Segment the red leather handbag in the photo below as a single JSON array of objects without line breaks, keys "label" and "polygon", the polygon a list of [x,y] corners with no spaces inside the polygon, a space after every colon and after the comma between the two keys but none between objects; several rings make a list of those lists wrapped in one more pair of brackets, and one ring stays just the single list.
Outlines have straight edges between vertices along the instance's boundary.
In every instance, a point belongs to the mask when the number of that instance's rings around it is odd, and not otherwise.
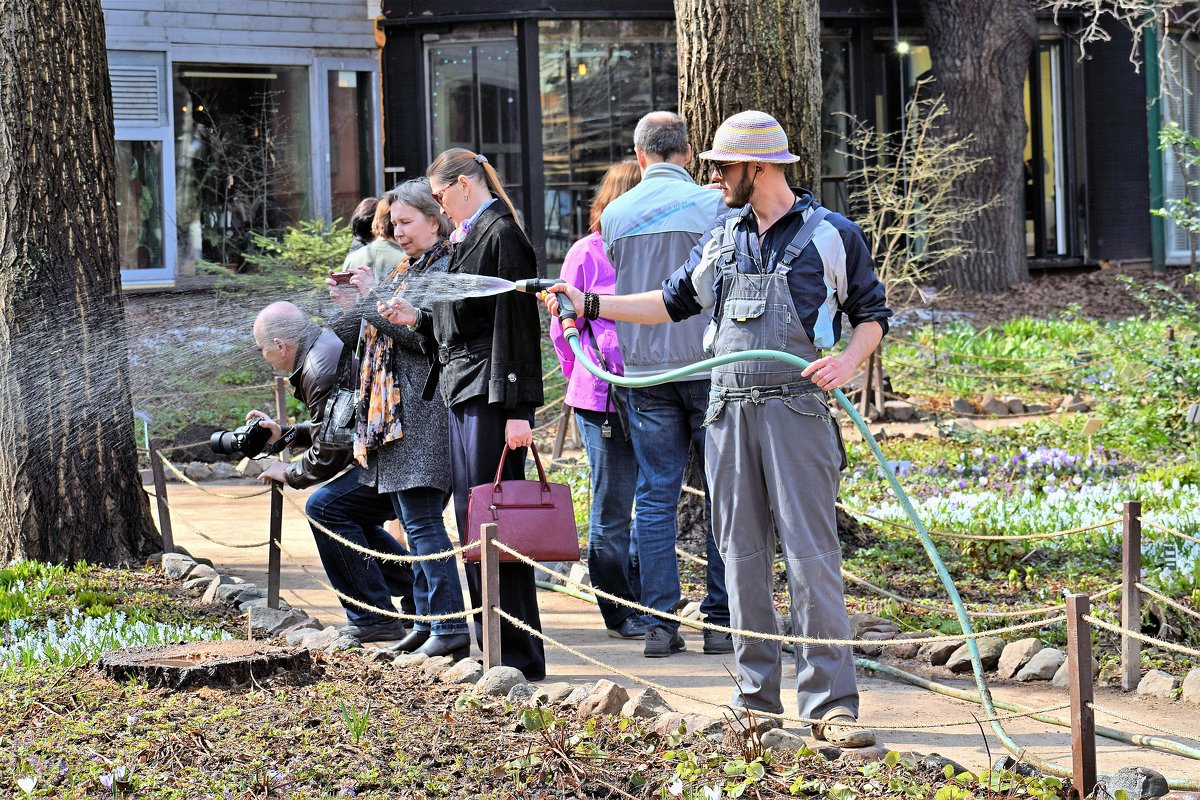
[{"label": "red leather handbag", "polygon": [[[502,470],[510,448],[505,447],[493,483],[472,487],[469,498],[465,544],[479,541],[481,524],[494,523],[498,525],[498,541],[530,558],[542,562],[579,560],[580,551],[570,489],[567,485],[548,482],[536,446],[530,445],[540,480],[501,480]],[[480,562],[481,548],[476,547],[463,553],[466,562]],[[500,561],[518,561],[512,555],[500,550]]]}]

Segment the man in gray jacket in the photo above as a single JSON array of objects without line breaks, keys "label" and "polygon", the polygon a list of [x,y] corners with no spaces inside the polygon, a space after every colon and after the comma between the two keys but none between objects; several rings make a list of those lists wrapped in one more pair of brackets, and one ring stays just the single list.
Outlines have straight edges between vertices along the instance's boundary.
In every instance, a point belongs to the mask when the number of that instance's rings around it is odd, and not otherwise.
[{"label": "man in gray jacket", "polygon": [[[683,119],[671,112],[653,112],[640,119],[634,134],[635,153],[644,173],[640,184],[610,203],[603,212],[601,226],[606,252],[616,271],[616,295],[634,294],[658,288],[726,211],[719,192],[697,185],[683,166],[693,157]],[[641,603],[658,611],[671,613],[681,597],[676,545],[676,516],[689,449],[703,459],[705,433],[702,425],[710,388],[708,373],[699,373],[673,383],[628,391],[630,432],[640,474],[635,492],[637,556],[641,578]],[[705,321],[698,317],[682,324],[649,326],[621,322],[617,325],[626,375],[634,378],[702,361]],[[700,609],[708,622],[728,626],[729,612],[722,561],[709,523],[707,533],[707,596]],[[685,648],[676,622],[649,615],[644,647],[645,657],[664,657]],[[704,653],[732,653],[730,635],[705,630]]]},{"label": "man in gray jacket", "polygon": [[[304,452],[291,462],[275,461],[259,477],[264,484],[279,482],[300,490],[328,480],[309,497],[306,507],[323,567],[334,589],[353,600],[340,599],[349,622],[341,631],[364,642],[402,640],[407,632],[401,620],[386,614],[396,612],[392,597],[403,597],[401,607],[405,614],[414,614],[413,569],[405,562],[379,561],[343,545],[318,528],[318,524],[363,547],[390,554],[407,555],[406,551],[382,526],[396,516],[389,496],[359,482],[360,467],[354,463],[349,448],[332,448],[320,442],[318,435],[328,399],[337,388],[340,375],[357,373],[352,367],[352,353],[343,353],[343,343],[333,331],[316,325],[293,303],[276,302],[261,310],[254,324],[255,341],[264,358],[276,372],[288,375],[296,397],[308,408],[309,420],[282,426],[257,409],[247,414],[247,421],[257,420],[273,432],[269,442],[274,453],[286,448],[304,448]],[[386,612],[368,610],[364,605]]]}]

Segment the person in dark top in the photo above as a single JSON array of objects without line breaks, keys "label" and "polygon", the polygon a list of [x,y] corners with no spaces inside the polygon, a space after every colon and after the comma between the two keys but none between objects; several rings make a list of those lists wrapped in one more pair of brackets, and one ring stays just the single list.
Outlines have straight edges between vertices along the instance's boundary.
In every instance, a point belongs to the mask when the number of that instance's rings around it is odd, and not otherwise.
[{"label": "person in dark top", "polygon": [[339,630],[364,642],[400,641],[408,634],[393,603],[393,596],[402,597],[401,612],[412,615],[415,611],[413,570],[404,562],[378,560],[355,551],[320,530],[319,525],[364,548],[401,556],[408,553],[382,526],[396,516],[388,497],[361,483],[362,468],[352,463],[352,450],[324,445],[318,437],[328,399],[337,387],[340,376],[353,369],[352,356],[334,331],[315,324],[293,303],[277,302],[262,309],[253,326],[255,341],[266,361],[278,372],[289,375],[295,396],[306,406],[310,418],[295,425],[280,424],[258,409],[248,413],[247,421],[256,420],[273,432],[269,441],[276,453],[284,447],[307,448],[292,462],[275,461],[259,476],[262,483],[279,482],[299,490],[326,481],[309,497],[306,507],[323,568],[339,596],[349,622]]},{"label": "person in dark top", "polygon": [[[536,299],[529,295],[512,293],[435,302],[431,310],[415,308],[401,297],[380,308],[394,323],[409,325],[433,338],[437,355],[425,391],[431,397],[436,386],[450,411],[450,440],[453,493],[459,536],[464,540],[470,487],[492,481],[505,446],[513,450],[506,459],[502,479],[523,479],[526,448],[531,444],[533,412],[543,401],[540,348],[541,329]],[[483,155],[456,147],[441,154],[427,170],[432,194],[456,228],[449,238],[453,245],[448,273],[496,276],[514,281],[538,276],[534,250],[496,173]],[[521,563],[500,564],[500,608],[540,632],[540,622],[533,568]],[[545,678],[545,653],[541,639],[501,622],[501,663],[521,670],[529,681]],[[465,565],[472,606],[481,605],[479,564]],[[481,620],[476,618],[476,633],[481,637]]]}]

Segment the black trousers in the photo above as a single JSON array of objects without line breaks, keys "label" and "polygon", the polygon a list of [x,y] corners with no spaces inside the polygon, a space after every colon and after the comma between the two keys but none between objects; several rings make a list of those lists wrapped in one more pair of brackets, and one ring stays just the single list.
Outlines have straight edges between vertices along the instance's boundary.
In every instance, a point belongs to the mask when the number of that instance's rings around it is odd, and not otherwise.
[{"label": "black trousers", "polygon": [[[450,407],[449,431],[455,512],[461,542],[465,539],[467,508],[471,487],[493,481],[505,443],[504,432],[507,416],[505,411],[486,402],[486,398],[478,397]],[[501,563],[499,567],[499,604],[501,609],[540,632],[541,628],[533,567],[519,563]],[[501,659],[503,664],[521,670],[527,680],[537,681],[545,678],[545,655],[542,641],[501,620]],[[479,563],[466,563],[465,568],[471,606],[481,606],[481,576]],[[525,448],[508,453],[502,478],[507,479],[524,479]],[[477,614],[475,624],[477,641],[482,642],[482,618]]]}]

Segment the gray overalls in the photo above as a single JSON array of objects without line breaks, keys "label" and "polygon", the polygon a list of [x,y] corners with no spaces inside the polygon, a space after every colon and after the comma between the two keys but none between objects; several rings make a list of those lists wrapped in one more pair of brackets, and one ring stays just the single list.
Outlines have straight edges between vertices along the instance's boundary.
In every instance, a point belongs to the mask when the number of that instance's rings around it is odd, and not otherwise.
[{"label": "gray overalls", "polygon": [[[840,572],[841,557],[834,510],[845,452],[822,391],[790,365],[773,359],[737,362],[713,369],[711,401],[707,419],[706,460],[715,538],[725,562],[732,628],[774,633],[776,629],[772,592],[777,529],[786,562],[793,632],[807,637],[848,639],[850,632]],[[715,356],[755,349],[779,349],[812,361],[819,357],[795,309],[787,279],[792,264],[812,238],[827,209],[816,208],[775,266],[765,264],[762,272],[740,273],[736,261],[754,256],[735,252],[733,233],[741,217],[728,219],[720,261],[722,302],[715,336]],[[836,711],[857,717],[859,705],[851,647],[797,646],[797,687],[799,716],[821,719]],[[733,704],[781,714],[781,648],[779,642],[734,636],[738,687]]]}]

